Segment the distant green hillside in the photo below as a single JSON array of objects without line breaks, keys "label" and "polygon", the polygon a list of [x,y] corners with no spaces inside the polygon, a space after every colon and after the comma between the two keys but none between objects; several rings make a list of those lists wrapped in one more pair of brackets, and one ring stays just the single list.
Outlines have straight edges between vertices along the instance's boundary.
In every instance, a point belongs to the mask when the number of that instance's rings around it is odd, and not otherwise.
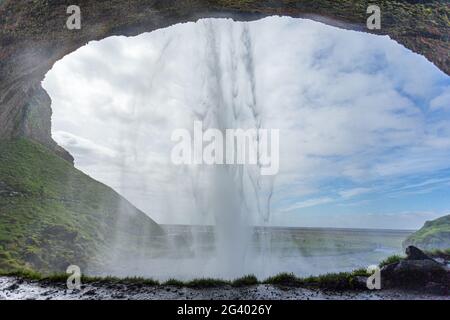
[{"label": "distant green hillside", "polygon": [[10,271],[16,269],[28,268],[46,272],[64,272],[68,265],[73,264],[80,266],[83,271],[96,270],[114,259],[126,258],[135,255],[153,255],[164,243],[163,231],[156,223],[110,188],[94,180],[39,144],[24,139],[0,142],[0,271]]},{"label": "distant green hillside", "polygon": [[450,249],[450,215],[447,215],[432,221],[427,221],[421,229],[414,233],[410,236],[404,241],[403,246],[414,245],[424,250],[443,249]]}]

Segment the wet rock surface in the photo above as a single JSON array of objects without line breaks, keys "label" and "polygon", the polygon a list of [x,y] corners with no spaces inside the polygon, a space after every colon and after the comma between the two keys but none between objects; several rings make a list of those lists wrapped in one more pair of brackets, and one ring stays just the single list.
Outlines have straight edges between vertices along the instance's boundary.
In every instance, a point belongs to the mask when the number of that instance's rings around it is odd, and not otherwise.
[{"label": "wet rock surface", "polygon": [[405,291],[394,289],[371,291],[367,290],[353,291],[340,291],[285,287],[269,285],[258,285],[242,287],[222,286],[224,287],[198,289],[172,286],[149,286],[137,284],[103,283],[95,283],[83,284],[80,290],[67,290],[66,285],[25,280],[13,277],[0,277],[0,299],[55,300],[97,300],[101,299],[116,300],[153,300],[157,299],[186,300],[238,300],[242,299],[257,300],[346,300],[378,300],[382,299],[393,300],[413,299],[450,300],[450,297],[431,293],[426,293],[419,291]]}]

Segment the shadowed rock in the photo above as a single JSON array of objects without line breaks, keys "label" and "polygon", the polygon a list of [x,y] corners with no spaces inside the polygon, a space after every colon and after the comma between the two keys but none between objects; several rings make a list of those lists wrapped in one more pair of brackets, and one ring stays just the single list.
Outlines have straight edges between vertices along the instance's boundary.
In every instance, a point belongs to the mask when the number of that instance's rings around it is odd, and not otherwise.
[{"label": "shadowed rock", "polygon": [[446,265],[438,262],[431,258],[419,249],[413,246],[409,246],[406,250],[407,258],[399,262],[388,264],[381,269],[381,280],[383,288],[395,288],[418,289],[445,295],[449,293],[450,281],[450,270]]},{"label": "shadowed rock", "polygon": [[407,256],[406,260],[434,260],[431,258],[422,251],[416,247],[414,246],[408,246],[405,251]]}]

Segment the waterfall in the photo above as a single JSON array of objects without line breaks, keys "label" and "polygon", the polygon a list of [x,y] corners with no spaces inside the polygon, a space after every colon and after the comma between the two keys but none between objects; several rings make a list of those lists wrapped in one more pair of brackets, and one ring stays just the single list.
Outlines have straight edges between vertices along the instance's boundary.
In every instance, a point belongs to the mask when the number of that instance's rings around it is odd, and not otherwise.
[{"label": "waterfall", "polygon": [[[217,264],[220,273],[228,277],[235,277],[243,274],[246,260],[249,256],[253,231],[252,224],[268,223],[270,219],[270,199],[272,194],[273,178],[261,176],[259,161],[257,165],[227,165],[199,166],[193,170],[193,197],[196,201],[197,210],[207,215],[211,215],[215,223]],[[193,111],[195,119],[203,122],[206,128],[217,128],[225,135],[225,129],[261,129],[264,122],[264,114],[259,107],[255,89],[256,83],[251,34],[247,23],[239,24],[229,22],[225,24],[212,21],[202,21],[204,36],[204,64],[201,74],[204,92],[198,108]],[[199,190],[202,179],[206,179],[209,187]],[[263,248],[268,246],[263,244]]]}]

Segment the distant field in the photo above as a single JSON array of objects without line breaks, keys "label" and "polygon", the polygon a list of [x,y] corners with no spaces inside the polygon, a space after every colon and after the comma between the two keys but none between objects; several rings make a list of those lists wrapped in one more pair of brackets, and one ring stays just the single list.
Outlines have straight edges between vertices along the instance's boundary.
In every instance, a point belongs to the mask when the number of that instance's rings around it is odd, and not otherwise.
[{"label": "distant field", "polygon": [[[245,273],[251,273],[263,277],[282,272],[292,272],[300,276],[321,274],[331,272],[350,271],[357,268],[366,268],[370,265],[377,264],[390,255],[402,253],[402,242],[414,231],[392,230],[335,229],[329,228],[275,228],[255,228],[246,259],[245,268]],[[189,273],[193,265],[193,257],[202,256],[205,266],[214,254],[215,239],[214,227],[202,226],[162,225],[171,238],[182,238],[192,249],[176,262],[181,266],[174,268],[165,268],[164,272],[175,274],[182,278],[189,277]],[[155,260],[152,267],[157,267],[159,263]],[[209,274],[209,270],[205,270],[205,274]],[[214,275],[213,270],[210,275]]]},{"label": "distant field", "polygon": [[[316,256],[339,255],[353,253],[363,253],[369,251],[387,251],[396,252],[401,251],[402,243],[413,231],[397,230],[353,229],[317,228],[294,228],[272,227],[267,228],[259,227],[255,227],[253,233],[253,246],[256,250],[263,239],[270,244],[270,248],[281,255],[286,254],[295,253],[305,256]],[[214,244],[213,240],[215,236],[214,227],[206,226],[165,225],[161,226],[172,236],[178,236],[182,235],[192,242],[194,237],[201,242],[207,247],[213,248]]]},{"label": "distant field", "polygon": [[273,248],[285,252],[293,249],[303,256],[315,256],[340,255],[354,253],[365,253],[369,251],[387,251],[396,252],[401,251],[401,247],[402,241],[410,235],[413,231],[381,230],[343,229],[319,228],[271,228],[267,230],[256,230],[256,238],[265,232],[269,234]]}]

